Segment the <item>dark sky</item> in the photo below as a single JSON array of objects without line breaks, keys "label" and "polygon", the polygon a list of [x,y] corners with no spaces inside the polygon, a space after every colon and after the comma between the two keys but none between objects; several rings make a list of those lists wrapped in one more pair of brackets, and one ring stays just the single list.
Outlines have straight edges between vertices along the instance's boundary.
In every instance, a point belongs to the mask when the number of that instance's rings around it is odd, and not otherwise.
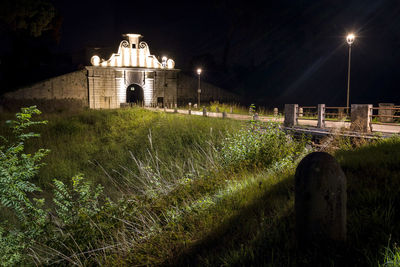
[{"label": "dark sky", "polygon": [[167,55],[175,60],[176,67],[187,73],[193,73],[196,66],[202,65],[204,72],[204,79],[240,93],[247,97],[248,101],[263,104],[299,103],[305,105],[324,103],[331,105],[344,105],[346,100],[348,46],[345,41],[347,32],[354,31],[357,37],[352,49],[351,84],[351,103],[400,102],[399,92],[400,76],[398,65],[400,61],[400,0],[326,0],[236,1],[100,1],[57,1],[53,2],[63,18],[60,43],[51,47],[52,51],[74,56],[73,64],[80,60],[82,64],[88,64],[80,52],[87,47],[110,47],[116,52],[122,33],[141,33],[149,46],[152,54],[159,56]]}]

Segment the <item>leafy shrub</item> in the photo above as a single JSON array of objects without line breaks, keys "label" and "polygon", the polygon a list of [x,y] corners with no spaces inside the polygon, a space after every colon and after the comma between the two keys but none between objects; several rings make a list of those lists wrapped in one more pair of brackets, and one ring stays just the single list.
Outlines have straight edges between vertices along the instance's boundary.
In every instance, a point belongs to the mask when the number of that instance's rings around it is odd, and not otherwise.
[{"label": "leafy shrub", "polygon": [[[60,181],[54,180],[55,189],[54,196],[55,209],[58,217],[52,218],[48,217],[48,211],[43,208],[44,200],[30,197],[34,192],[41,192],[40,188],[31,181],[43,165],[39,162],[50,151],[42,148],[32,154],[25,154],[25,141],[33,137],[40,137],[35,133],[26,131],[30,126],[48,123],[44,121],[32,121],[32,116],[42,113],[34,106],[27,108],[22,108],[20,113],[16,113],[16,121],[7,121],[11,128],[13,135],[9,140],[4,137],[0,136],[2,142],[0,146],[0,208],[10,211],[18,221],[16,225],[3,220],[0,225],[0,266],[13,266],[27,262],[30,256],[34,257],[40,263],[46,262],[47,256],[39,259],[40,254],[35,249],[40,242],[46,244],[55,240],[65,241],[68,237],[71,242],[80,232],[79,240],[85,244],[84,248],[88,247],[89,241],[84,237],[94,227],[88,223],[105,207],[100,205],[100,196],[104,188],[99,185],[93,188],[90,182],[85,181],[82,175],[77,175],[72,178],[72,190]],[[66,232],[60,231],[63,226],[75,230]],[[55,253],[62,256],[65,251],[65,243],[64,251]]]},{"label": "leafy shrub", "polygon": [[280,127],[279,123],[272,122],[262,123],[252,122],[251,126],[244,128],[233,134],[230,134],[223,142],[221,150],[222,165],[234,167],[267,167],[271,164],[284,158],[289,156],[293,157],[302,151],[304,147],[304,145],[298,142],[294,142]]},{"label": "leafy shrub", "polygon": [[28,108],[22,108],[20,113],[16,113],[16,121],[7,121],[12,130],[14,137],[9,140],[1,136],[2,143],[0,147],[0,206],[10,210],[15,214],[21,224],[19,228],[12,227],[5,222],[0,227],[0,255],[2,255],[1,265],[14,265],[24,259],[24,255],[23,250],[30,246],[35,238],[41,234],[46,221],[46,214],[42,207],[44,199],[33,199],[33,202],[27,195],[41,189],[31,182],[32,178],[36,175],[41,165],[40,161],[49,151],[41,148],[33,154],[28,154],[24,153],[24,145],[25,141],[33,137],[37,137],[40,135],[30,132],[26,133],[25,130],[32,125],[45,124],[47,121],[31,121],[32,116],[40,114],[40,110],[33,106]]},{"label": "leafy shrub", "polygon": [[59,218],[62,219],[63,223],[66,224],[74,222],[74,219],[83,214],[87,216],[93,216],[97,214],[100,210],[99,197],[103,192],[103,188],[100,184],[94,189],[93,189],[90,181],[84,181],[83,174],[78,174],[72,178],[72,190],[67,187],[64,183],[54,178],[54,184],[55,186],[53,202],[55,203],[56,207],[56,212]]}]

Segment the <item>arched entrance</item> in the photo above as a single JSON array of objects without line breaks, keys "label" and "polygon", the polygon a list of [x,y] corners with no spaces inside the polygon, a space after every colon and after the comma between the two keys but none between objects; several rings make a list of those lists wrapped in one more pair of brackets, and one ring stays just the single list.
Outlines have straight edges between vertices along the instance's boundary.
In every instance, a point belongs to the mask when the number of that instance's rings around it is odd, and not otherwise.
[{"label": "arched entrance", "polygon": [[126,98],[127,103],[135,103],[141,105],[142,105],[144,98],[144,93],[143,89],[140,85],[136,84],[132,84],[127,87]]}]

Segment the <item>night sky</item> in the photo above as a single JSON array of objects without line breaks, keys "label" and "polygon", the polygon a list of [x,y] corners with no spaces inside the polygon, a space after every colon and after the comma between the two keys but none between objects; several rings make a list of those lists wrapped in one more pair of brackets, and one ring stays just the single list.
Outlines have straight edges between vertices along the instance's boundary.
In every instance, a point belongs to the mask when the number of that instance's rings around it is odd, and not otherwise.
[{"label": "night sky", "polygon": [[[151,53],[157,56],[165,55],[175,60],[177,68],[193,76],[198,65],[204,69],[203,79],[242,95],[244,103],[273,106],[288,103],[298,103],[302,105],[315,105],[319,103],[345,106],[346,99],[348,46],[344,39],[349,31],[357,35],[352,51],[350,103],[366,103],[393,102],[400,105],[399,85],[400,81],[400,0],[325,0],[240,1],[103,1],[52,1],[56,11],[57,30],[37,38],[26,38],[17,42],[23,47],[29,47],[22,66],[11,62],[11,57],[16,58],[15,35],[2,24],[1,65],[1,79],[2,91],[10,90],[17,85],[31,82],[75,70],[89,64],[92,48],[98,47],[107,53],[116,51],[124,33],[140,33],[149,45]],[[17,82],[10,82],[12,76],[10,72],[15,69],[24,70],[28,75]]]}]

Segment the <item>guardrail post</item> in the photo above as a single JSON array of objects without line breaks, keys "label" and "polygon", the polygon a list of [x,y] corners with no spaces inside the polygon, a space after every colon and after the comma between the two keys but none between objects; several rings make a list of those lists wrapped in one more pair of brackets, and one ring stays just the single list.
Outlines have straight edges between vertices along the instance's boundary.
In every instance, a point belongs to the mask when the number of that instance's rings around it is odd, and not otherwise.
[{"label": "guardrail post", "polygon": [[291,127],[297,125],[298,119],[298,104],[285,104],[284,113],[285,111],[284,126],[287,127]]},{"label": "guardrail post", "polygon": [[274,108],[273,111],[274,116],[277,117],[278,115],[278,108]]},{"label": "guardrail post", "polygon": [[393,120],[394,110],[387,108],[394,108],[394,103],[379,103],[379,108],[384,108],[378,110],[378,114],[379,116],[384,115],[381,117],[379,117],[379,121],[382,122],[386,122],[390,123],[394,121]]},{"label": "guardrail post", "polygon": [[253,120],[256,121],[260,120],[259,119],[259,117],[258,113],[255,113],[253,116]]},{"label": "guardrail post", "polygon": [[203,116],[206,117],[207,117],[207,111],[205,107],[203,107]]},{"label": "guardrail post", "polygon": [[299,110],[299,117],[303,117],[303,108],[300,107]]},{"label": "guardrail post", "polygon": [[317,127],[320,128],[325,128],[325,104],[318,104],[318,120]]},{"label": "guardrail post", "polygon": [[371,132],[372,128],[371,125],[372,109],[373,105],[371,104],[352,104],[351,107],[351,124],[350,129],[354,131],[367,132]]}]

